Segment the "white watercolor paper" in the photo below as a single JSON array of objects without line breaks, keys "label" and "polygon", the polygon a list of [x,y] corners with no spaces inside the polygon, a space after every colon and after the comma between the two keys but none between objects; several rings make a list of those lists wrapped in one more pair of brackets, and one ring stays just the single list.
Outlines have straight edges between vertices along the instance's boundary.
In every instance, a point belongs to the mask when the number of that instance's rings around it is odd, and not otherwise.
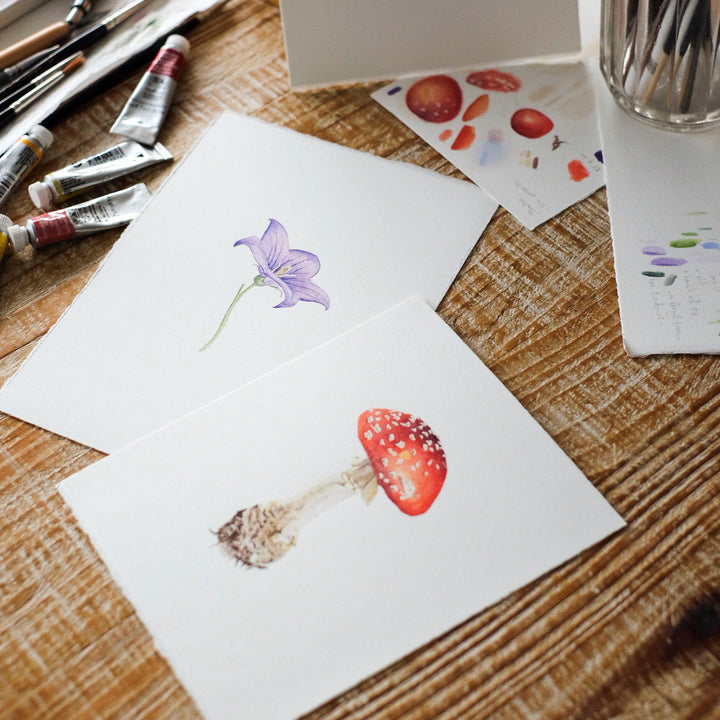
[{"label": "white watercolor paper", "polygon": [[[168,660],[208,720],[239,717],[263,720],[297,717],[439,635],[623,526],[623,521],[523,407],[425,303],[414,297],[321,347],[81,471],[61,484],[60,491]],[[358,416],[372,408],[392,409],[418,416],[432,429],[445,454],[447,476],[434,501],[424,513],[407,516],[380,491],[368,505],[355,494],[328,508],[300,530],[293,548],[262,570],[238,564],[223,551],[212,534],[242,508],[298,495],[318,482],[338,475],[365,454],[358,435]],[[409,448],[395,438],[399,453]]]},{"label": "white watercolor paper", "polygon": [[[110,452],[310,349],[415,293],[437,306],[498,206],[470,182],[445,177],[412,165],[391,161],[227,112],[218,119],[120,239],[90,283],[0,393],[0,406],[4,411],[100,450]],[[284,226],[292,249],[310,252],[319,258],[320,270],[310,281],[329,297],[329,310],[316,301],[301,301],[291,307],[276,308],[286,297],[274,287],[253,285],[259,265],[248,245],[233,246],[239,239],[263,236],[272,218]],[[203,351],[241,287],[250,288],[237,302],[215,342]],[[288,269],[278,261],[276,276],[283,280]]]},{"label": "white watercolor paper", "polygon": [[[64,102],[88,87],[124,62],[151,46],[195,14],[201,15],[218,4],[218,0],[154,0],[114,29],[101,41],[88,48],[85,52],[86,61],[84,65],[32,105],[16,120],[0,132],[0,150],[4,149],[23,132],[53,112]],[[0,30],[0,47],[5,47],[51,24],[64,20],[71,3],[66,0],[49,0]],[[110,13],[129,5],[131,0],[99,0],[93,4],[90,24],[83,26],[78,32],[85,30],[93,23],[101,20]]]},{"label": "white watercolor paper", "polygon": [[577,0],[539,0],[529,3],[524,0],[447,0],[441,3],[425,0],[366,0],[360,3],[349,0],[281,0],[281,10],[291,81],[294,86],[317,85],[349,81],[384,78],[445,68],[467,67],[483,63],[578,52],[580,45]]},{"label": "white watercolor paper", "polygon": [[642,356],[661,353],[720,353],[720,177],[717,170],[720,130],[689,134],[657,129],[631,117],[617,105],[602,80],[598,78],[601,135],[606,158],[607,190],[624,346],[630,356]]},{"label": "white watercolor paper", "polygon": [[532,229],[592,193],[604,184],[592,74],[584,62],[548,64],[529,64],[449,72],[402,78],[373,93],[373,97],[493,197],[527,227]]}]

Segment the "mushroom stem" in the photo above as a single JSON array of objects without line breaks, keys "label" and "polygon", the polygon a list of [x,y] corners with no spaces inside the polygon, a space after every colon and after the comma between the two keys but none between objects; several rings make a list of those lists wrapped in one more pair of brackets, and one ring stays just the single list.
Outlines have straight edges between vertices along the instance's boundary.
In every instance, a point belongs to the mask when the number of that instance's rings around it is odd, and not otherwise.
[{"label": "mushroom stem", "polygon": [[284,502],[272,501],[266,504],[252,506],[239,511],[217,531],[218,542],[229,555],[249,567],[264,567],[283,556],[295,543],[300,529],[312,519],[329,508],[356,493],[361,493],[366,502],[370,502],[377,488],[377,482],[370,461],[364,459],[341,474],[311,487],[302,494]]}]

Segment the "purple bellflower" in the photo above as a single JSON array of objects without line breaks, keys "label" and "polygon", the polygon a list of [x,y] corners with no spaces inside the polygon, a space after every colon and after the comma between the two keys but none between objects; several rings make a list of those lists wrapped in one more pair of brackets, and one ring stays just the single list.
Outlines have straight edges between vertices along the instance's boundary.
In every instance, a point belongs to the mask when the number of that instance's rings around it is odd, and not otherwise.
[{"label": "purple bellflower", "polygon": [[262,237],[252,236],[236,241],[233,246],[245,245],[249,248],[257,264],[258,274],[249,285],[241,285],[234,299],[226,311],[218,328],[213,337],[199,350],[204,351],[215,341],[225,326],[232,310],[242,296],[253,287],[271,286],[281,291],[285,297],[274,308],[286,308],[294,306],[300,301],[316,302],[322,305],[325,309],[329,309],[329,298],[326,292],[311,280],[320,271],[320,262],[317,256],[307,251],[290,248],[288,236],[284,226],[272,218]]}]

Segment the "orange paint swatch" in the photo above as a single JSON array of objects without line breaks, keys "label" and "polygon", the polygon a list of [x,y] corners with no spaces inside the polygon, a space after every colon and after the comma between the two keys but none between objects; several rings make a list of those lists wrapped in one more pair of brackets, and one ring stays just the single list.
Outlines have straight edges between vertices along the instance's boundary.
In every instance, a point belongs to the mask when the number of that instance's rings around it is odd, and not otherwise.
[{"label": "orange paint swatch", "polygon": [[576,159],[573,159],[568,164],[568,170],[573,181],[578,182],[588,177],[589,177],[589,172],[582,162]]},{"label": "orange paint swatch", "polygon": [[468,125],[463,125],[451,147],[452,150],[464,150],[470,147],[474,141],[475,137],[475,127]]},{"label": "orange paint swatch", "polygon": [[465,111],[461,119],[466,122],[471,120],[483,114],[488,110],[489,104],[489,96],[487,93],[481,95],[472,102]]},{"label": "orange paint swatch", "polygon": [[444,129],[439,135],[439,140],[443,142],[450,138],[452,135],[452,130],[450,129]]}]

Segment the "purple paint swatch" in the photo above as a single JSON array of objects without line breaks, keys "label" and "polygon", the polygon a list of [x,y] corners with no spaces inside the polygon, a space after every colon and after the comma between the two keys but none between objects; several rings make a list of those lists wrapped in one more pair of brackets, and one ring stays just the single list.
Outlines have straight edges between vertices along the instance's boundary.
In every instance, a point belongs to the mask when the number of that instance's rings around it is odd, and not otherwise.
[{"label": "purple paint swatch", "polygon": [[685,264],[687,261],[686,259],[674,257],[657,257],[652,259],[651,263],[654,265],[663,266],[676,266]]}]

